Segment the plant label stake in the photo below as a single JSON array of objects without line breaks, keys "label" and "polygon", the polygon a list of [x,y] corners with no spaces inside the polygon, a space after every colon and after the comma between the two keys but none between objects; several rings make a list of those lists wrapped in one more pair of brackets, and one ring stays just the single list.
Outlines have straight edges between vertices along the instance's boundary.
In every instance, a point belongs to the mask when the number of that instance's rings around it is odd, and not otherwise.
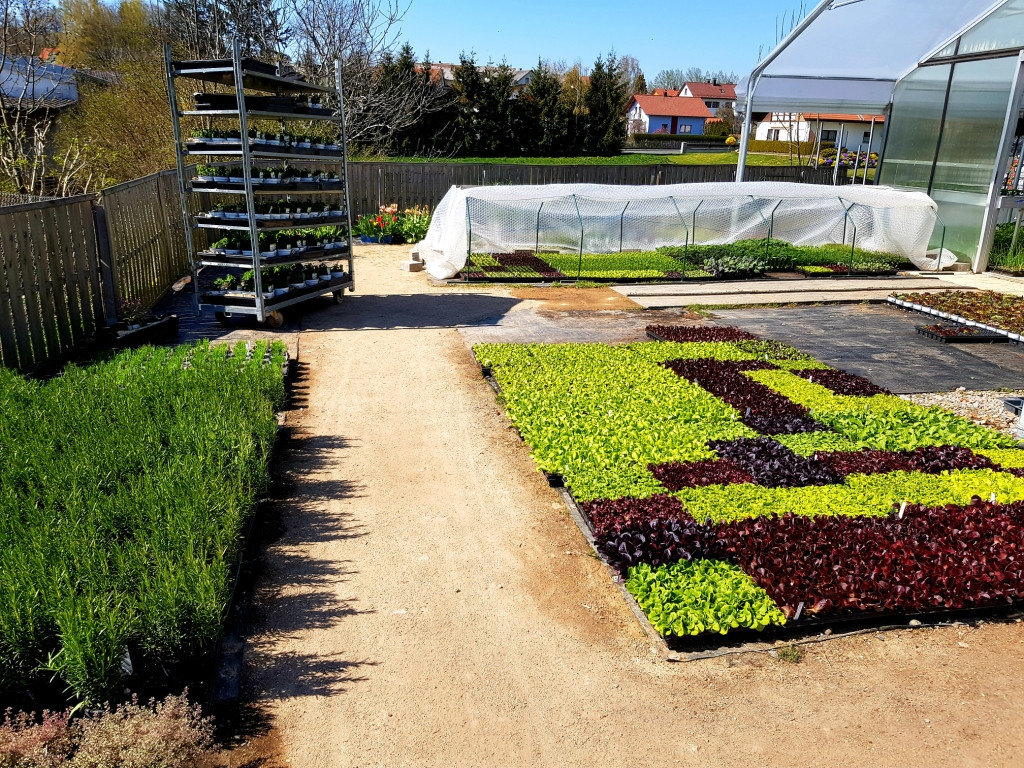
[{"label": "plant label stake", "polygon": [[746,410],[745,417],[749,417],[751,412],[751,408],[748,406]]},{"label": "plant label stake", "polygon": [[996,493],[992,492],[990,496],[990,503],[995,504],[996,502]]},{"label": "plant label stake", "polygon": [[902,501],[897,517],[899,520],[903,520],[904,513],[907,506],[907,501]]},{"label": "plant label stake", "polygon": [[798,605],[796,612],[794,616],[794,621],[799,620],[802,614],[805,604],[802,600]]}]

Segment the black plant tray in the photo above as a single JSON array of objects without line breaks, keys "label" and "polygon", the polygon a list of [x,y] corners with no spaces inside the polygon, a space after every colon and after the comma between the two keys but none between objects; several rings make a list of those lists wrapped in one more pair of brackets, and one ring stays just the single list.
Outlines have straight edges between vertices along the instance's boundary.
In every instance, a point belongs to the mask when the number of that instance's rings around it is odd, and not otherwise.
[{"label": "black plant tray", "polygon": [[[926,337],[944,343],[952,344],[961,343],[1005,343],[1010,340],[1007,336],[989,331],[982,330],[975,333],[950,336],[945,336],[930,330],[925,326],[916,326],[917,332]],[[946,326],[958,328],[964,326]]]},{"label": "black plant tray", "polygon": [[177,315],[171,314],[154,320],[134,329],[129,328],[123,324],[119,324],[109,329],[112,333],[111,346],[118,349],[138,346],[177,337],[179,326],[179,319]]},{"label": "black plant tray", "polygon": [[[257,229],[264,229],[301,228],[347,224],[347,217],[343,213],[300,219],[265,219],[257,220]],[[249,229],[249,218],[229,218],[218,216],[201,214],[195,217],[198,224],[208,227],[220,227],[232,229]]]},{"label": "black plant tray", "polygon": [[[258,179],[253,179],[253,187],[255,191],[264,192],[313,191],[337,191],[345,188],[341,180],[316,181],[312,182],[286,182],[275,184],[269,184]],[[244,182],[224,182],[192,180],[191,185],[194,191],[245,191]]]},{"label": "black plant tray", "polygon": [[[281,154],[312,155],[327,158],[343,158],[343,150],[339,147],[335,149],[304,148],[293,145],[273,145],[250,140],[249,145],[250,151],[256,154],[263,153]],[[216,154],[223,152],[237,153],[242,151],[242,143],[240,139],[233,141],[210,142],[199,139],[194,139],[186,142],[186,150],[190,152]]]}]

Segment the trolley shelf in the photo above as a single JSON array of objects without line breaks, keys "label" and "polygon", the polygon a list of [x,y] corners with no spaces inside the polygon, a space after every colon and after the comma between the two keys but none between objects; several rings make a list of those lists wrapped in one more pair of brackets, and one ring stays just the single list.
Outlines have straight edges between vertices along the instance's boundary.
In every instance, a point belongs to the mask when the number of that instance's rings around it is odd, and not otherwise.
[{"label": "trolley shelf", "polygon": [[[275,92],[334,93],[334,88],[318,85],[277,75],[275,66],[247,58],[241,61],[243,87],[248,89]],[[233,59],[215,59],[211,60],[171,61],[171,66],[174,76],[235,87],[235,71]]]},{"label": "trolley shelf", "polygon": [[[336,122],[341,122],[341,116],[336,114],[329,115],[289,112],[276,112],[257,110],[246,110],[246,115],[252,118],[286,120],[320,120]],[[225,117],[239,119],[239,110],[187,110],[179,112],[179,116],[186,117]]]},{"label": "trolley shelf", "polygon": [[[274,219],[264,220],[257,219],[256,228],[261,231],[273,231],[312,227],[348,225],[349,221],[344,212],[340,215],[324,216],[312,218],[291,219],[283,220]],[[230,218],[207,216],[195,216],[196,227],[202,228],[240,230],[250,231],[250,220],[246,218]]]},{"label": "trolley shelf", "polygon": [[[254,159],[275,159],[321,161],[341,160],[345,157],[340,150],[321,150],[309,148],[266,147],[268,145],[250,144],[250,157]],[[186,143],[184,150],[185,155],[197,155],[243,157],[243,151],[239,143],[235,143],[218,145],[214,143],[192,144]]]},{"label": "trolley shelf", "polygon": [[[285,256],[261,256],[259,262],[262,267],[281,266],[303,263],[314,263],[324,261],[333,261],[347,259],[349,254],[349,250],[347,246],[333,249],[316,248]],[[253,267],[253,258],[249,255],[226,254],[209,251],[203,251],[198,254],[200,259],[198,263],[202,266],[249,269]]]},{"label": "trolley shelf", "polygon": [[[292,296],[288,294],[265,301],[265,312],[279,311],[284,308],[324,295],[342,291],[346,288],[351,288],[353,282],[350,276],[326,281],[321,281],[321,285],[299,291],[298,295]],[[256,298],[255,294],[249,294],[246,298],[254,303],[229,303],[229,296],[214,296],[210,294],[203,294],[200,307],[233,314],[258,314],[255,304]]]},{"label": "trolley shelf", "polygon": [[[279,310],[333,292],[337,301],[345,290],[354,291],[352,240],[348,183],[347,146],[340,62],[334,62],[334,88],[280,75],[275,65],[242,56],[240,41],[235,39],[230,59],[190,61],[173,60],[170,46],[164,46],[165,73],[174,138],[180,197],[196,310],[213,309],[221,319],[234,314],[254,315],[258,320],[280,324]],[[330,131],[320,139],[326,148],[268,143],[278,137],[259,135],[248,128],[252,118],[325,121]],[[267,296],[268,276],[263,271],[282,265],[335,263],[341,277]],[[258,243],[261,233],[305,229],[315,227],[335,228],[327,237],[343,243],[338,248],[310,247],[294,253],[268,255],[268,244]],[[252,271],[250,291],[227,296],[200,285],[200,267]],[[237,121],[223,140],[183,136],[182,121],[184,117],[221,118]],[[230,86],[232,93],[196,94],[190,109],[180,110],[176,84],[179,77]],[[247,247],[254,250],[229,253],[208,246],[200,252],[195,243],[196,228],[247,233],[247,237],[228,239],[233,248]],[[212,210],[209,201],[198,206],[190,197],[197,194],[234,196],[238,203],[227,210]],[[281,179],[257,178],[270,160],[286,166],[294,160],[304,164]],[[200,179],[191,166],[197,156],[208,156],[206,163],[215,169]],[[296,201],[267,207],[258,202],[274,195]],[[277,239],[283,249],[289,242],[310,240],[299,235]],[[329,94],[327,99],[303,98],[302,94]],[[261,213],[257,210],[280,211],[295,208],[291,213]],[[247,94],[245,90],[269,92],[270,96]],[[319,171],[315,181],[299,181],[312,176],[313,168]]]},{"label": "trolley shelf", "polygon": [[[325,182],[301,182],[270,184],[253,179],[253,194],[303,194],[344,191],[345,186],[341,181]],[[246,194],[244,182],[200,182],[193,180],[190,184],[193,192],[207,192],[219,194]]]}]

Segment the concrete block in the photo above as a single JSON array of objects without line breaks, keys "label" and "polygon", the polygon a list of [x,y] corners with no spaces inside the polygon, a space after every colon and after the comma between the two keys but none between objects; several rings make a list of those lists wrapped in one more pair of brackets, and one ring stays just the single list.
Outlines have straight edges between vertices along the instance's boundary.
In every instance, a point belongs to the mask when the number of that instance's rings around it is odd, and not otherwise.
[{"label": "concrete block", "polygon": [[402,270],[410,272],[422,272],[425,266],[422,261],[410,260],[402,263]]}]

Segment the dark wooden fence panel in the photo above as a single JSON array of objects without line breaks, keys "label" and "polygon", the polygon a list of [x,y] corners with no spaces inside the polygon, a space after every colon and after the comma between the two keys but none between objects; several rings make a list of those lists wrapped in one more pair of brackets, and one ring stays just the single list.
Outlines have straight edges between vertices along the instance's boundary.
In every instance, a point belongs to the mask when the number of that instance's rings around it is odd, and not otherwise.
[{"label": "dark wooden fence panel", "polygon": [[108,188],[100,193],[100,203],[106,212],[113,276],[119,301],[140,301],[147,306],[153,306],[173,282],[188,272],[189,265],[175,171],[165,171]]},{"label": "dark wooden fence panel", "polygon": [[29,369],[63,356],[94,335],[104,320],[92,211],[94,203],[92,196],[82,196],[11,206],[0,209],[0,361],[3,365],[20,369]]},{"label": "dark wooden fence panel", "polygon": [[[401,209],[421,204],[434,208],[452,185],[473,186],[493,184],[523,185],[565,183],[648,185],[734,181],[736,168],[731,165],[632,165],[610,166],[584,165],[534,165],[471,163],[351,162],[349,166],[350,191],[353,216],[376,212],[381,205],[397,203]],[[782,166],[752,166],[747,168],[747,178],[752,181],[791,181],[821,184],[832,184],[832,170]]]}]

